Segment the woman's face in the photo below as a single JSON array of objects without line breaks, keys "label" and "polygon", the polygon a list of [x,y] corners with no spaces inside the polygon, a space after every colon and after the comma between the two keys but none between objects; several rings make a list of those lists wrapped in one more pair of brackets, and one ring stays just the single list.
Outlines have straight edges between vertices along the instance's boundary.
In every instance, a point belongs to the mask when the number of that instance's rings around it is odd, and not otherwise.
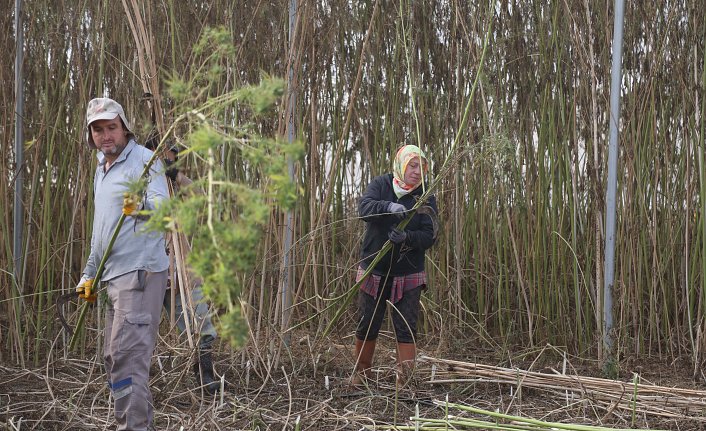
[{"label": "woman's face", "polygon": [[413,157],[407,164],[404,176],[404,183],[413,186],[415,186],[421,182],[422,176],[422,169],[423,167],[419,157]]}]

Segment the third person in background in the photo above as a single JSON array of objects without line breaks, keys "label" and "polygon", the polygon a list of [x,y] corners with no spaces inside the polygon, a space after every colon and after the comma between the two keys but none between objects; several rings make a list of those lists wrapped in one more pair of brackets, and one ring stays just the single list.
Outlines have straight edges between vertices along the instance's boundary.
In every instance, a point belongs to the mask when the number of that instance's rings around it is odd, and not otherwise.
[{"label": "third person in background", "polygon": [[[220,388],[220,383],[215,375],[212,352],[212,347],[217,337],[217,332],[211,318],[211,309],[202,291],[202,280],[187,269],[189,286],[185,286],[190,295],[191,302],[193,306],[193,319],[190,320],[192,333],[199,334],[197,358],[192,365],[197,384],[209,394],[215,394]],[[170,286],[164,296],[163,306],[166,313],[170,314],[172,306],[172,289],[174,289],[174,304],[176,325],[181,334],[187,330],[184,310],[186,305],[178,287],[178,276],[169,282]],[[175,166],[178,152],[175,147],[171,147],[165,152],[164,163],[167,167],[165,176],[170,180],[176,194],[184,192],[186,188],[192,185],[192,180]],[[145,147],[152,150],[156,149],[159,139],[158,135],[152,135],[145,143]],[[183,242],[182,247],[187,248],[182,252],[186,256],[189,251],[189,243]],[[195,189],[188,192],[200,192]]]}]

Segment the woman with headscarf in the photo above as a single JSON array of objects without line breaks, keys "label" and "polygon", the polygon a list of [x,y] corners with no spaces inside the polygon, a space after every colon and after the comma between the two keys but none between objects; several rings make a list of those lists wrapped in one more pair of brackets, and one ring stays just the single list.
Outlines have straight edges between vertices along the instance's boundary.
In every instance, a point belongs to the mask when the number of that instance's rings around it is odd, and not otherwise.
[{"label": "woman with headscarf", "polygon": [[[377,338],[386,310],[386,300],[392,304],[391,315],[397,342],[397,360],[398,380],[408,369],[413,368],[416,355],[415,340],[421,293],[426,286],[425,251],[435,243],[434,222],[431,215],[415,212],[404,229],[398,227],[399,223],[406,218],[428,186],[425,176],[428,166],[425,154],[416,145],[406,145],[399,149],[394,160],[393,172],[374,178],[368,186],[359,202],[359,216],[367,223],[361,249],[361,261],[356,280],[360,281],[377,254],[388,240],[392,243],[392,249],[373,268],[371,274],[362,281],[358,299],[358,325],[356,331],[356,367],[351,383],[355,385],[361,385],[370,372]],[[437,210],[435,197],[431,195],[425,204],[436,214]]]}]

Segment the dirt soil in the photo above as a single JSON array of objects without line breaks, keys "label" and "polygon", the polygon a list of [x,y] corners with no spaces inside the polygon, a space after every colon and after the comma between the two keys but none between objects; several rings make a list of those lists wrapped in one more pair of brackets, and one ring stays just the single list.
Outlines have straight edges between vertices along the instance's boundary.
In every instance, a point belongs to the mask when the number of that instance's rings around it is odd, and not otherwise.
[{"label": "dirt soil", "polygon": [[[293,336],[289,351],[282,352],[278,362],[273,359],[277,344],[273,342],[259,350],[251,347],[235,352],[223,344],[216,351],[216,371],[225,378],[226,390],[215,396],[204,395],[196,385],[191,367],[192,351],[184,343],[174,348],[174,339],[160,339],[153,363],[151,387],[155,404],[155,427],[159,430],[338,430],[391,429],[393,425],[414,427],[413,417],[417,408],[419,417],[442,419],[445,411],[433,401],[448,401],[486,410],[555,422],[632,429],[702,430],[706,424],[703,412],[695,412],[686,407],[682,413],[668,417],[656,410],[632,412],[589,399],[568,399],[560,390],[524,389],[518,393],[516,386],[478,379],[442,383],[432,382],[433,367],[421,360],[412,378],[402,388],[396,385],[394,362],[394,344],[388,335],[380,339],[375,358],[374,377],[367,388],[351,388],[348,383],[353,367],[352,338],[347,336],[315,345],[307,336]],[[40,363],[19,367],[5,350],[0,365],[0,430],[115,430],[109,396],[100,362],[96,360],[95,346],[88,346],[83,357],[54,350],[50,358]],[[583,376],[601,377],[600,364],[596,361],[567,357],[554,348],[497,351],[478,347],[477,342],[456,339],[455,343],[421,342],[419,355],[538,372],[561,372]],[[675,387],[706,391],[706,384],[691,378],[693,368],[687,359],[628,358],[620,362],[620,379],[629,382],[637,372],[642,382],[665,387]],[[475,413],[455,411],[456,415],[496,421]]]}]

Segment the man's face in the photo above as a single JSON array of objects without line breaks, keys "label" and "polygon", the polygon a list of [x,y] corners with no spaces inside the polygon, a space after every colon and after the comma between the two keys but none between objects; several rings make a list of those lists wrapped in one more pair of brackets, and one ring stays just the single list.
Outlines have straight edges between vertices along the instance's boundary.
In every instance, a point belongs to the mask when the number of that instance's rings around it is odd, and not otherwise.
[{"label": "man's face", "polygon": [[128,142],[127,138],[128,132],[124,129],[119,116],[111,120],[97,120],[90,124],[91,131],[91,135],[96,146],[105,156],[111,162],[115,160],[126,146]]}]

